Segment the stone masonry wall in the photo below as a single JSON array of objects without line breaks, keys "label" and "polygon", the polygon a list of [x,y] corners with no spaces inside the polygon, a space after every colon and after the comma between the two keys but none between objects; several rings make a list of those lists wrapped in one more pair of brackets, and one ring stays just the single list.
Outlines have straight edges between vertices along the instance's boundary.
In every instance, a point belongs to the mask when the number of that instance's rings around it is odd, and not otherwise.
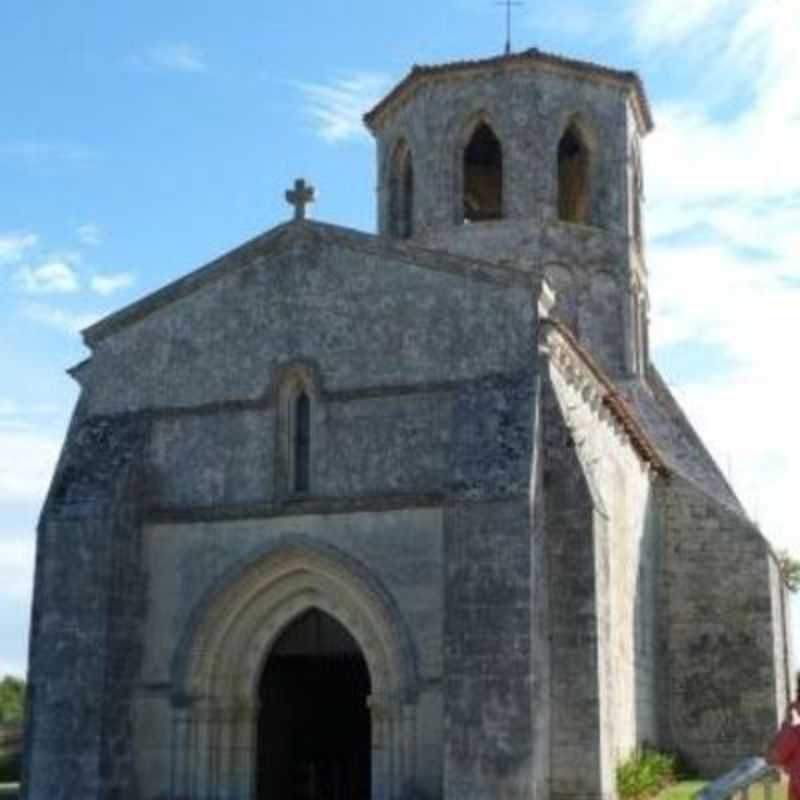
[{"label": "stone masonry wall", "polygon": [[532,620],[530,515],[527,498],[500,503],[461,503],[446,510],[445,518],[444,735],[444,773],[447,800],[484,800],[488,797],[501,797],[510,800],[532,800],[534,781],[534,764],[531,689]]},{"label": "stone masonry wall", "polygon": [[132,687],[139,668],[143,590],[140,556],[140,515],[147,495],[141,469],[147,422],[133,418],[100,418],[81,422],[73,427],[40,524],[29,672],[31,713],[26,731],[26,751],[22,796],[28,800],[72,800],[76,798],[137,797],[132,778],[130,739]]},{"label": "stone masonry wall", "polygon": [[[436,498],[451,492],[470,498],[525,494],[530,476],[530,435],[533,375],[530,371],[486,377],[436,387],[359,397],[323,394],[314,401],[311,430],[310,500],[405,496],[412,505],[419,497]],[[274,478],[277,449],[276,410],[269,402],[257,408],[153,414],[153,429],[148,451],[148,465],[153,483],[153,504],[162,511],[223,509],[253,512],[284,502]]]},{"label": "stone masonry wall", "polygon": [[[544,410],[545,447],[544,477],[551,643],[551,692],[553,715],[551,781],[553,797],[609,797],[615,795],[614,770],[618,763],[644,742],[658,744],[659,724],[657,713],[658,664],[656,628],[659,529],[648,468],[612,420],[589,402],[582,387],[573,383],[574,374],[551,367],[546,370]],[[587,767],[578,771],[573,768],[578,759]]]},{"label": "stone masonry wall", "polygon": [[[396,493],[429,494],[442,493],[447,477],[447,449],[450,439],[450,422],[456,386],[434,392],[347,400],[321,397],[313,405],[310,469],[313,496],[339,498]],[[155,419],[149,457],[157,487],[155,501],[159,507],[174,508],[252,507],[276,502],[280,497],[275,480],[276,438],[276,412],[273,404],[265,404],[259,408],[212,413],[162,414]]]},{"label": "stone masonry wall", "polygon": [[256,252],[239,263],[235,254],[230,256],[231,268],[215,279],[96,342],[85,379],[90,413],[111,413],[139,409],[189,409],[201,405],[212,412],[227,404],[255,404],[273,395],[275,371],[297,361],[311,362],[321,377],[323,391],[379,390],[434,384],[523,369],[532,361],[533,299],[527,275],[510,272],[469,276],[467,265],[458,272],[413,265],[413,259],[370,252],[377,244],[374,237],[332,233],[324,226],[308,225],[291,226],[280,252]]},{"label": "stone masonry wall", "polygon": [[[539,68],[499,68],[479,74],[441,77],[421,83],[407,101],[386,118],[377,134],[379,179],[378,228],[383,235],[389,235],[392,158],[400,142],[407,142],[414,165],[414,241],[452,253],[504,263],[548,277],[558,292],[559,313],[613,377],[631,373],[643,356],[634,352],[630,289],[638,253],[632,246],[631,191],[638,132],[632,124],[631,106],[623,88]],[[490,123],[503,148],[503,219],[463,224],[462,155],[474,127],[480,119]],[[557,220],[557,156],[560,137],[572,117],[578,118],[590,152],[590,213],[586,224],[573,224]]]},{"label": "stone masonry wall", "polygon": [[776,658],[776,654],[785,653],[787,630],[781,622],[781,591],[777,590],[774,559],[766,541],[748,519],[715,503],[685,480],[674,478],[661,492],[664,509],[664,619],[662,628],[668,660],[669,689],[664,694],[670,742],[707,778],[727,771],[744,758],[763,752],[778,723],[778,710],[785,706],[787,681],[785,656]]},{"label": "stone masonry wall", "polygon": [[[106,690],[96,736],[85,752],[101,751],[91,792],[117,791],[128,775],[130,791],[159,798],[167,789],[171,765],[171,681],[166,673],[175,639],[190,623],[193,604],[185,592],[208,592],[221,566],[293,531],[354,551],[365,550],[367,568],[399,585],[399,611],[418,635],[425,681],[419,703],[419,787],[434,798],[442,788],[442,768],[465,793],[453,797],[484,797],[489,786],[508,785],[513,797],[527,798],[531,783],[530,602],[530,545],[528,500],[532,447],[535,311],[529,275],[468,264],[423,267],[348,245],[375,238],[347,234],[348,247],[324,226],[299,225],[289,229],[280,252],[256,254],[196,290],[93,340],[93,357],[80,374],[89,420],[105,419],[112,428],[137,414],[148,432],[134,458],[149,482],[132,513],[154,514],[162,526],[185,525],[185,539],[170,540],[171,527],[148,528],[145,566],[140,566],[140,538],[121,522],[98,548],[87,585],[101,584],[108,628],[98,618],[80,623],[105,634],[105,649],[96,651],[115,683]],[[279,390],[284,368],[296,363],[313,373],[311,487],[302,499],[281,497],[274,490],[280,426]],[[435,525],[427,521],[402,528],[410,508],[428,514],[449,494],[443,545]],[[470,561],[467,543],[487,534],[495,556],[482,568]],[[443,588],[444,573],[422,560],[442,547],[452,551],[452,583]],[[504,600],[483,579],[484,573],[513,581],[514,595]],[[478,773],[454,768],[468,752],[483,756]],[[363,516],[348,533],[335,520],[360,510]],[[448,659],[452,681],[440,686],[441,659]],[[178,573],[164,566],[179,540]],[[492,676],[483,667],[502,655],[503,666]],[[471,730],[471,746],[459,738],[460,720]],[[63,570],[71,561],[66,553],[50,554]],[[486,625],[510,612],[500,631]],[[70,440],[65,458],[81,457]],[[507,645],[520,648],[512,660]]]},{"label": "stone masonry wall", "polygon": [[549,619],[548,632],[550,657],[548,701],[551,709],[550,752],[550,799],[606,797],[600,736],[602,725],[598,654],[598,611],[593,500],[570,440],[570,435],[555,405],[555,399],[545,387],[545,425],[543,487],[545,495],[545,525]]},{"label": "stone masonry wall", "polygon": [[629,273],[629,239],[617,233],[590,226],[554,221],[514,220],[484,222],[451,230],[433,231],[425,237],[426,244],[464,254],[513,264],[539,278],[544,277],[556,293],[555,315],[568,325],[611,376],[629,375],[633,362],[631,326],[629,315],[630,278]]},{"label": "stone masonry wall", "polygon": [[535,743],[532,714],[533,620],[532,536],[529,491],[534,455],[535,377],[533,360],[526,371],[472,381],[455,394],[449,428],[447,503],[444,512],[444,755],[445,795],[448,800],[482,800],[492,795],[515,800],[531,800],[534,784]]},{"label": "stone masonry wall", "polygon": [[[487,119],[502,145],[504,175],[503,194],[504,216],[516,220],[553,220],[557,215],[557,155],[559,141],[571,117],[578,115],[590,149],[590,224],[627,234],[627,98],[623,88],[531,66],[522,69],[497,69],[461,76],[450,76],[420,84],[411,98],[385,122],[378,136],[379,160],[379,232],[388,233],[391,158],[401,140],[407,141],[413,161],[415,180],[414,232],[425,240],[429,231],[454,231],[463,211],[460,187],[463,151],[478,120]],[[451,251],[458,252],[457,237],[453,235]]]},{"label": "stone masonry wall", "polygon": [[[135,699],[134,738],[130,746],[135,753],[137,779],[141,800],[168,798],[175,755],[173,741],[176,654],[181,643],[189,641],[206,605],[233,572],[259,560],[267,552],[280,552],[281,548],[309,544],[340,554],[361,567],[397,606],[404,626],[409,630],[420,681],[415,717],[415,787],[426,797],[442,797],[442,666],[444,545],[441,508],[425,508],[378,512],[298,514],[270,518],[147,525],[144,530],[144,556],[149,579],[143,658]],[[225,799],[243,796],[232,786],[226,786]],[[210,775],[221,766],[216,763],[209,768]]]}]

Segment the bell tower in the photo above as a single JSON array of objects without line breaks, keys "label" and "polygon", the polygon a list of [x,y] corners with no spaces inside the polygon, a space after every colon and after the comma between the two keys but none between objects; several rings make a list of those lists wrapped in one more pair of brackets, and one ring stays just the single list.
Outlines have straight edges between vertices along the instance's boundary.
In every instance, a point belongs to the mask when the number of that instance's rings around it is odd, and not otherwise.
[{"label": "bell tower", "polygon": [[519,54],[429,67],[416,66],[364,119],[376,139],[378,155],[378,224],[379,234],[464,256],[488,260],[546,277],[556,292],[556,312],[609,372],[619,377],[643,374],[647,361],[647,277],[643,247],[641,141],[654,127],[643,87],[637,74],[550,55],[534,49]]}]

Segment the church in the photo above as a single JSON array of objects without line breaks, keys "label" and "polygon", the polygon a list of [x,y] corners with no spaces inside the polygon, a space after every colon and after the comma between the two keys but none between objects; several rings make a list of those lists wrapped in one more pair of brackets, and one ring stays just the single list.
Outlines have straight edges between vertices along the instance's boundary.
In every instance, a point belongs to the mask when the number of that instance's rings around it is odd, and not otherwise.
[{"label": "church", "polygon": [[22,797],[40,800],[614,800],[616,765],[644,744],[678,753],[703,776],[714,777],[765,748],[791,692],[787,597],[775,555],[745,511],[650,359],[648,270],[643,233],[642,141],[655,126],[644,88],[637,74],[533,50],[491,58],[414,68],[364,119],[377,145],[377,235],[310,220],[313,187],[301,180],[287,195],[295,217],[85,330],[90,357],[70,371],[81,392],[39,526],[31,641],[30,694]]}]

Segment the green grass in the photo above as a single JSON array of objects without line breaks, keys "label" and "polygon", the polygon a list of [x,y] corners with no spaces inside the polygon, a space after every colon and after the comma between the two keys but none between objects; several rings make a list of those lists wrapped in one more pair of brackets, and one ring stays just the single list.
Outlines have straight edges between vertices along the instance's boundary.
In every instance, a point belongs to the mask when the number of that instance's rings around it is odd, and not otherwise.
[{"label": "green grass", "polygon": [[[671,785],[662,790],[657,796],[656,800],[691,800],[697,792],[701,790],[707,783],[703,781],[691,780],[684,780]],[[774,786],[772,796],[774,800],[789,800],[788,789],[788,783],[784,780],[780,786]],[[758,797],[762,796],[760,788],[757,788],[753,796]]]},{"label": "green grass", "polygon": [[[706,785],[705,781],[687,780],[675,783],[661,791],[657,796],[658,800],[689,800]],[[779,800],[776,796],[775,800]]]}]

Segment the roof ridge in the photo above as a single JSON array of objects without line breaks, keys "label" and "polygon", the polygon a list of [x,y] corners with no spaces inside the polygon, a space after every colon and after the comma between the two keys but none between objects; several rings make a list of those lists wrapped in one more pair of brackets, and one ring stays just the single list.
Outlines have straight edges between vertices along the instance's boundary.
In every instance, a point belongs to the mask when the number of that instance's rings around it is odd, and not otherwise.
[{"label": "roof ridge", "polygon": [[283,223],[218,256],[200,267],[176,279],[96,322],[82,331],[84,341],[90,348],[107,336],[170,303],[186,296],[210,282],[227,269],[243,268],[250,263],[249,257],[271,243],[280,242],[284,236],[297,233],[326,238],[343,246],[370,252],[376,255],[386,254],[398,260],[421,268],[460,274],[470,279],[501,285],[529,285],[531,273],[518,268],[468,256],[461,256],[448,251],[432,249],[411,241],[403,241],[338,225],[308,219]]},{"label": "roof ridge", "polygon": [[232,257],[245,257],[250,252],[272,240],[276,240],[289,229],[292,223],[287,222],[270,229],[227,251],[189,272],[184,274],[83,329],[81,333],[84,342],[90,347],[118,328],[142,316],[138,312],[144,308],[157,307],[168,303],[173,299],[187,295],[213,278],[224,262]]}]

